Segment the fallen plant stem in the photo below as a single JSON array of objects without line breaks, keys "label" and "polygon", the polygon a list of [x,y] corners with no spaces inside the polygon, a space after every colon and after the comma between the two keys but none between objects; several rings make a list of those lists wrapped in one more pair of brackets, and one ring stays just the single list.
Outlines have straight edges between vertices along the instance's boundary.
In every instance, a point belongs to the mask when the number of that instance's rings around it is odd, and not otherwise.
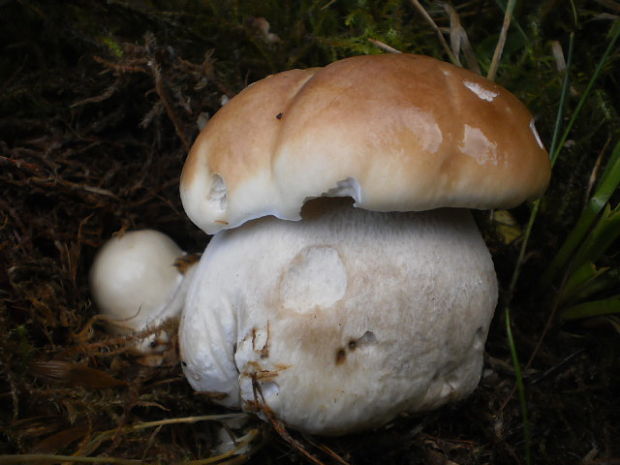
[{"label": "fallen plant stem", "polygon": [[[542,373],[532,377],[529,381],[530,384],[535,384],[539,383],[555,373],[556,373],[566,366],[571,362],[577,357],[582,354],[586,352],[586,349],[579,349],[563,359],[563,360],[546,370]],[[526,369],[527,371],[527,364]]]},{"label": "fallen plant stem", "polygon": [[212,464],[223,465],[239,465],[244,463],[249,460],[249,456],[244,454],[238,455],[231,457],[229,460],[221,461],[228,457],[224,457],[228,454],[223,454],[221,455],[205,459],[194,460],[182,463],[182,465],[208,465]]},{"label": "fallen plant stem", "polygon": [[342,465],[351,465],[346,460],[341,457],[333,450],[324,444],[315,441],[305,436],[306,441],[307,441],[316,448],[322,451],[327,455],[333,458],[334,460]]},{"label": "fallen plant stem", "polygon": [[390,46],[381,41],[377,40],[378,39],[369,38],[368,41],[380,49],[390,53],[395,53],[399,54],[403,52]]},{"label": "fallen plant stem", "polygon": [[176,418],[147,422],[112,429],[104,431],[96,435],[89,443],[85,445],[82,453],[92,453],[104,442],[120,433],[127,433],[139,431],[144,429],[166,425],[186,423],[194,423],[204,421],[219,421],[237,418],[241,416],[245,416],[245,414],[221,414],[219,415],[208,415]]},{"label": "fallen plant stem", "polygon": [[[227,414],[218,414],[175,418],[140,423],[122,428],[122,432],[130,432],[159,426],[172,425],[170,424],[195,423],[205,421],[220,421],[240,418],[241,417],[246,417],[247,415],[243,413],[231,413]],[[108,433],[117,432],[117,429],[105,431],[104,433]]]},{"label": "fallen plant stem", "polygon": [[[322,461],[311,452],[308,449],[304,444],[290,435],[284,424],[267,405],[264,400],[264,396],[261,387],[255,375],[252,378],[252,385],[254,397],[254,401],[257,407],[265,416],[268,421],[276,432],[282,439],[296,450],[310,462],[316,465],[325,465]],[[349,464],[343,459],[338,457],[341,464]],[[334,452],[330,450],[333,454],[337,456]]]},{"label": "fallen plant stem", "polygon": [[[148,462],[138,459],[129,459],[110,457],[94,457],[46,454],[19,454],[17,455],[0,455],[0,465],[9,464],[14,464],[25,465],[29,463],[35,464],[68,462],[75,463],[104,463],[126,465],[137,465],[135,464],[147,465]],[[234,450],[222,454],[204,459],[193,460],[182,463],[185,465],[208,465],[212,464],[225,465],[238,465],[247,462],[250,457],[246,454],[236,454]]]},{"label": "fallen plant stem", "polygon": [[110,457],[95,457],[75,456],[65,455],[43,454],[21,454],[19,455],[0,455],[0,464],[17,464],[24,465],[30,463],[34,464],[47,463],[58,463],[62,462],[83,463],[105,463],[127,465],[143,464],[143,460],[118,458]]},{"label": "fallen plant stem", "polygon": [[231,450],[215,456],[211,457],[183,462],[183,465],[208,465],[212,464],[223,465],[236,465],[244,463],[248,461],[250,457],[248,454],[238,452],[245,446],[246,446],[254,440],[259,433],[259,429],[252,429],[242,437],[236,440],[237,448]]},{"label": "fallen plant stem", "polygon": [[[173,125],[177,135],[181,141],[186,152],[188,152],[191,145],[185,134],[182,124],[170,100],[162,78],[161,67],[154,56],[148,63],[154,81],[155,91],[159,97],[168,117]],[[147,48],[155,48],[156,45],[154,36],[149,33],[146,37]]]}]

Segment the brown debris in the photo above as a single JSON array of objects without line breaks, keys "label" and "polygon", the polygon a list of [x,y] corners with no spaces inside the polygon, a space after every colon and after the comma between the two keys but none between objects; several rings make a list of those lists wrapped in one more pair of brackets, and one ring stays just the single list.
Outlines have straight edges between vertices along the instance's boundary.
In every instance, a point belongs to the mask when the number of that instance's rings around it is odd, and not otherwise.
[{"label": "brown debris", "polygon": [[[214,445],[208,437],[181,424],[164,428],[146,450],[138,433],[116,435],[113,441],[92,442],[98,433],[148,419],[169,418],[214,410],[209,400],[194,395],[180,371],[175,336],[156,354],[136,357],[132,351],[135,342],[165,328],[176,334],[174,325],[125,336],[109,336],[89,298],[88,271],[97,249],[116,232],[147,227],[163,230],[190,251],[200,253],[207,240],[184,217],[178,195],[178,176],[188,147],[197,132],[195,120],[203,111],[216,112],[223,86],[215,84],[218,72],[211,53],[205,53],[194,63],[148,35],[144,40],[118,42],[119,55],[105,54],[105,50],[84,47],[78,66],[55,70],[58,78],[38,78],[46,70],[34,68],[13,76],[10,86],[29,86],[28,79],[44,83],[52,111],[26,110],[0,119],[0,359],[0,435],[0,454],[61,453],[136,457],[172,463],[189,454],[206,455]],[[193,252],[178,262],[179,269],[186,270],[200,258]],[[47,16],[54,8],[48,6],[41,13]],[[35,97],[37,89],[27,89]],[[3,94],[0,105],[7,103]]]},{"label": "brown debris", "polygon": [[34,362],[29,366],[34,375],[40,377],[69,386],[80,386],[92,389],[99,389],[123,386],[127,386],[127,383],[116,378],[104,371],[92,368],[79,364],[55,360]]}]

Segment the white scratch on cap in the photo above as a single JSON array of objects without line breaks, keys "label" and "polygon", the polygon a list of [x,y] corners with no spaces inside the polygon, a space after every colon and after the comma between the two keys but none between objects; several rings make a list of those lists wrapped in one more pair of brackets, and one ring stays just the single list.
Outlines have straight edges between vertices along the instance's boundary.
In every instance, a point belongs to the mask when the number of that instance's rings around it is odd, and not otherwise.
[{"label": "white scratch on cap", "polygon": [[533,118],[530,122],[529,126],[536,139],[537,142],[541,149],[544,149],[544,146],[536,129],[534,120]]},{"label": "white scratch on cap", "polygon": [[492,102],[499,94],[496,92],[484,88],[479,84],[474,82],[466,81],[465,80],[464,84],[468,89],[474,93],[480,98],[486,101]]}]

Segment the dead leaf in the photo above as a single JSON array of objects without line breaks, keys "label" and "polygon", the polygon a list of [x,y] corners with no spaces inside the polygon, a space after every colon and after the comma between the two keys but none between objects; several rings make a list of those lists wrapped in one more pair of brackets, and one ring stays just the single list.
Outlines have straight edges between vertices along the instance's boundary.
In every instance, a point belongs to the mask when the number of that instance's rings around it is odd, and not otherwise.
[{"label": "dead leaf", "polygon": [[45,361],[35,362],[30,366],[35,375],[52,381],[61,382],[64,384],[81,386],[87,388],[98,389],[122,386],[128,384],[110,375],[104,371],[88,367],[80,364],[56,360]]}]

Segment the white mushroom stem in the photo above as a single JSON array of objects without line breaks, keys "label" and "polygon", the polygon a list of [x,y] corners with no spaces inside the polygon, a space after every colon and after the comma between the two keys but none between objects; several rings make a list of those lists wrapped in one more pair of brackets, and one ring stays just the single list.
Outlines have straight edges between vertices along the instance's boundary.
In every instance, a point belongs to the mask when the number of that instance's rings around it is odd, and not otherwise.
[{"label": "white mushroom stem", "polygon": [[[90,287],[94,302],[99,310],[105,317],[111,332],[119,334],[128,334],[154,328],[168,319],[178,317],[183,306],[189,280],[187,276],[192,270],[182,274],[175,265],[175,261],[184,254],[175,242],[164,234],[153,230],[140,230],[125,233],[112,238],[98,252],[90,272]],[[163,350],[169,336],[162,331],[136,344],[137,352],[144,353]]]},{"label": "white mushroom stem", "polygon": [[336,435],[379,426],[402,412],[426,410],[466,396],[477,386],[481,373],[484,344],[497,299],[497,285],[492,259],[468,211],[448,209],[416,213],[379,213],[343,206],[323,212],[306,211],[301,223],[263,218],[233,230],[218,233],[210,242],[191,282],[180,326],[180,348],[185,374],[195,390],[213,393],[220,404],[253,412],[263,402],[284,422],[295,429],[318,434]]}]

